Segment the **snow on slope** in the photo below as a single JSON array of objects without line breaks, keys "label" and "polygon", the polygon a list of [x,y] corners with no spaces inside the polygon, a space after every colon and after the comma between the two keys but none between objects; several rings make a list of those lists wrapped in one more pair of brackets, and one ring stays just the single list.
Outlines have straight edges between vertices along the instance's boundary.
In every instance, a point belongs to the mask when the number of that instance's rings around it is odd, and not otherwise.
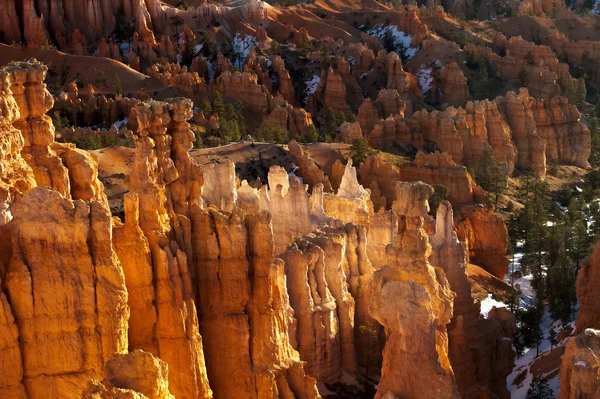
[{"label": "snow on slope", "polygon": [[418,51],[418,49],[410,47],[412,42],[412,36],[398,29],[398,27],[394,25],[385,25],[379,24],[370,29],[367,33],[371,36],[373,36],[383,40],[386,35],[390,35],[393,39],[394,43],[394,47],[399,51],[401,51],[404,56],[409,59],[413,57]]}]

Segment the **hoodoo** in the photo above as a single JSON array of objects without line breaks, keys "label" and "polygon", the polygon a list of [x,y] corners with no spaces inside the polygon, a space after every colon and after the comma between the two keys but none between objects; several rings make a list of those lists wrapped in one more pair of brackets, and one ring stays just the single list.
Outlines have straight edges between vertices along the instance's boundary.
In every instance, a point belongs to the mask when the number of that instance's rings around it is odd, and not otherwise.
[{"label": "hoodoo", "polygon": [[600,394],[598,371],[600,316],[600,137],[598,4],[557,0],[415,2],[263,0],[0,0],[0,398],[31,399],[238,399],[420,399],[597,398]]}]

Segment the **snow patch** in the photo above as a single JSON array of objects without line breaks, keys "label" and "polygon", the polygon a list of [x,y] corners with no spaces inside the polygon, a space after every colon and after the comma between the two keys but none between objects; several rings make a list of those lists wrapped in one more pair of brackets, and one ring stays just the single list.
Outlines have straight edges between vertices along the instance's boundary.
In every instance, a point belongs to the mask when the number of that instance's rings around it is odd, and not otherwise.
[{"label": "snow patch", "polygon": [[237,32],[232,43],[233,50],[237,57],[236,65],[242,72],[246,58],[252,49],[258,46],[258,42],[254,36],[244,35],[243,36],[238,33]]},{"label": "snow patch", "polygon": [[[419,83],[422,89],[423,94],[429,91],[431,88],[434,80],[432,75],[433,71],[433,67],[429,67],[423,64],[417,72],[416,75],[419,81]],[[439,60],[435,60],[435,64],[439,66],[442,64]]]},{"label": "snow patch", "polygon": [[308,97],[312,96],[315,92],[320,82],[320,78],[318,75],[314,75],[309,81],[305,82],[306,89],[304,97],[304,102],[308,101]]},{"label": "snow patch", "polygon": [[575,363],[575,366],[587,367],[585,368],[589,367],[589,364],[587,362],[583,361],[580,360]]},{"label": "snow patch", "polygon": [[122,128],[126,127],[126,126],[128,122],[128,118],[126,116],[124,119],[117,121],[113,124],[118,130],[122,129]]},{"label": "snow patch", "polygon": [[396,49],[396,52],[400,52],[408,59],[412,58],[418,51],[418,49],[410,47],[412,42],[412,36],[398,29],[398,27],[394,25],[386,25],[378,24],[368,31],[366,32],[371,36],[377,37],[382,40],[386,35],[390,35],[393,39],[393,45]]},{"label": "snow patch", "polygon": [[488,297],[482,301],[481,302],[481,310],[480,312],[486,319],[489,313],[494,307],[499,308],[506,307],[506,305],[502,302],[496,300],[492,298],[492,294],[488,294]]},{"label": "snow patch", "polygon": [[207,64],[208,79],[211,80],[214,78],[216,71],[216,62],[210,61]]},{"label": "snow patch", "polygon": [[121,53],[124,57],[128,57],[130,52],[130,43],[128,42],[122,42],[120,43],[119,44],[119,48]]}]

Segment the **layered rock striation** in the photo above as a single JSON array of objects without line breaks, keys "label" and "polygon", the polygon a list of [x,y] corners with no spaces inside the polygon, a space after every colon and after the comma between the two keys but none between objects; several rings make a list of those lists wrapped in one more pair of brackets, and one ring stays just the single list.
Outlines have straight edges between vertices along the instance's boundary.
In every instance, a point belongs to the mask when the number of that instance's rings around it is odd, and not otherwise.
[{"label": "layered rock striation", "polygon": [[531,168],[541,175],[545,176],[547,163],[554,160],[587,168],[591,145],[590,132],[581,121],[579,111],[563,97],[556,97],[550,100],[538,100],[529,96],[527,89],[521,89],[518,94],[511,92],[494,100],[468,102],[463,109],[451,107],[442,112],[421,110],[415,113],[409,118],[404,118],[400,113],[388,116],[385,120],[377,119],[383,117],[368,101],[360,107],[357,119],[361,125],[361,129],[372,147],[382,149],[392,146],[409,149],[413,148],[424,149],[432,144],[435,148],[448,153],[454,161],[471,168],[477,168],[486,151],[491,152],[496,160],[503,165],[508,174],[512,174],[515,168]]},{"label": "layered rock striation", "polygon": [[423,226],[423,218],[429,209],[427,200],[434,191],[429,185],[418,183],[398,183],[398,193],[393,208],[399,215],[399,231],[393,242],[386,249],[388,263],[374,273],[371,283],[370,314],[384,326],[386,335],[381,376],[375,397],[380,398],[390,394],[398,396],[460,398],[448,355],[448,341],[446,326],[452,316],[452,303],[455,296],[442,269],[433,266],[427,261],[432,250]]}]

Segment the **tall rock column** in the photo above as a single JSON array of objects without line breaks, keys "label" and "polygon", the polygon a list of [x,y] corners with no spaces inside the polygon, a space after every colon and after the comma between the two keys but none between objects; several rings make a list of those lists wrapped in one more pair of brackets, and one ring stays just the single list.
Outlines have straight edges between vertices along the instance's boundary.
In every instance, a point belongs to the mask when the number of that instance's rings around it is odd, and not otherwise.
[{"label": "tall rock column", "polygon": [[576,333],[581,332],[588,328],[596,329],[600,329],[600,312],[598,312],[598,305],[600,302],[600,290],[598,289],[600,282],[600,243],[597,242],[594,246],[592,253],[581,262],[581,267],[577,278],[576,289],[579,306],[576,321]]},{"label": "tall rock column", "polygon": [[100,378],[104,364],[112,355],[127,352],[127,321],[129,314],[124,277],[119,261],[112,248],[111,215],[107,206],[100,202],[72,201],[47,188],[38,187],[30,190],[12,208],[13,220],[2,227],[2,235],[11,236],[10,243],[4,243],[1,253],[11,255],[5,277],[6,292],[17,325],[23,360],[23,380],[29,398],[52,398],[80,397],[89,377]]},{"label": "tall rock column", "polygon": [[0,72],[0,154],[2,154],[2,161],[0,164],[0,200],[9,200],[17,193],[22,194],[36,185],[36,182],[31,168],[21,156],[21,152],[24,146],[24,140],[21,132],[12,125],[20,119],[19,107],[10,88],[11,88],[14,74],[8,70]]},{"label": "tall rock column", "polygon": [[274,245],[270,214],[266,212],[248,215],[223,213],[212,208],[203,209],[193,205],[191,215],[200,330],[204,339],[208,376],[216,399],[239,398],[288,398],[309,399],[320,398],[314,379],[305,375],[297,351],[291,348],[288,328],[293,318],[285,284],[282,261],[274,262],[273,253]]},{"label": "tall rock column", "polygon": [[384,326],[386,335],[381,378],[375,398],[380,398],[389,393],[401,397],[460,398],[448,356],[448,339],[446,327],[452,316],[452,303],[454,296],[442,268],[433,267],[428,260],[432,249],[423,226],[423,218],[429,210],[427,201],[433,192],[432,187],[420,182],[411,183],[397,182],[397,200],[392,207],[399,215],[399,233],[387,248],[388,264],[375,271],[371,283],[370,314]]},{"label": "tall rock column", "polygon": [[473,300],[466,270],[468,259],[466,242],[459,241],[453,227],[453,211],[449,202],[445,201],[438,208],[436,219],[436,230],[434,235],[430,237],[432,252],[429,259],[432,265],[443,268],[450,284],[452,291],[456,293],[453,304],[454,312],[451,322],[448,326],[449,356],[461,397],[466,398],[480,397],[484,391],[486,396],[510,399],[510,393],[506,387],[506,378],[513,368],[514,355],[511,338],[516,330],[515,317],[506,308],[496,309],[485,319],[480,316],[480,303]]},{"label": "tall rock column", "polygon": [[46,88],[44,81],[48,68],[35,60],[11,64],[8,70],[11,76],[11,84],[10,89],[19,109],[20,118],[13,125],[20,130],[24,140],[23,157],[33,170],[37,185],[50,187],[69,199],[70,195],[69,173],[67,169],[51,147],[54,140],[54,128],[51,118],[44,114],[51,109],[54,103],[52,96]]},{"label": "tall rock column", "polygon": [[526,89],[521,89],[518,95],[513,92],[509,92],[503,99],[506,119],[513,133],[513,140],[517,149],[517,155],[516,166],[524,168],[531,168],[543,177],[546,173],[546,142],[538,133],[535,121],[530,98]]},{"label": "tall rock column", "polygon": [[130,114],[130,119],[137,126],[138,134],[133,172],[129,180],[129,188],[132,194],[125,199],[126,210],[125,225],[116,229],[116,234],[124,240],[115,245],[124,265],[127,285],[138,295],[130,300],[133,312],[130,336],[132,340],[130,348],[147,350],[157,355],[169,365],[169,384],[171,392],[178,398],[211,398],[212,394],[207,377],[201,336],[199,332],[192,278],[189,273],[188,257],[192,256],[191,247],[191,226],[186,215],[176,214],[171,210],[186,212],[192,195],[200,195],[190,173],[196,167],[185,151],[191,141],[185,122],[190,114],[191,102],[173,100],[172,104],[154,101],[135,105]]},{"label": "tall rock column", "polygon": [[594,399],[600,397],[600,380],[598,377],[598,371],[600,367],[600,331],[592,329],[586,329],[577,336],[568,339],[565,347],[560,370],[560,392],[559,399],[579,399],[590,398]]}]

